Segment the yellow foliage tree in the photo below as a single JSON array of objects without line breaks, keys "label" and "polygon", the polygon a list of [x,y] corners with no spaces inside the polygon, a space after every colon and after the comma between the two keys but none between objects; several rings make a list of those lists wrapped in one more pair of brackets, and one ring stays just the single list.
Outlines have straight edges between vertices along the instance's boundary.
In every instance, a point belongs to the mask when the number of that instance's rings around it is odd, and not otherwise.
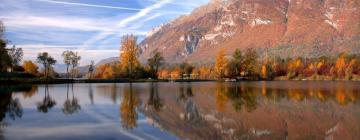
[{"label": "yellow foliage tree", "polygon": [[169,71],[167,70],[160,70],[158,73],[158,78],[161,79],[168,79],[170,74],[169,75]]},{"label": "yellow foliage tree", "polygon": [[114,74],[115,74],[113,67],[110,65],[106,65],[106,66],[103,73],[102,77],[103,79],[107,79],[114,78]]},{"label": "yellow foliage tree", "polygon": [[211,72],[212,72],[210,68],[208,67],[203,66],[203,68],[202,66],[199,70],[199,78],[202,79],[211,79]]},{"label": "yellow foliage tree", "polygon": [[95,76],[96,78],[107,79],[114,78],[115,72],[113,66],[109,64],[103,64],[105,65],[101,65],[96,68],[96,72]]},{"label": "yellow foliage tree", "polygon": [[215,69],[216,76],[219,78],[224,78],[225,76],[226,70],[228,63],[228,61],[226,57],[225,58],[225,53],[224,49],[221,49],[218,53],[216,57],[216,61],[214,71]]},{"label": "yellow foliage tree", "polygon": [[290,77],[299,75],[301,71],[304,66],[303,65],[302,59],[300,58],[297,59],[289,62],[288,67],[288,76],[290,76]]},{"label": "yellow foliage tree", "polygon": [[180,71],[178,70],[173,70],[170,75],[171,75],[171,79],[179,79],[180,77]]},{"label": "yellow foliage tree", "polygon": [[29,59],[28,61],[24,61],[23,65],[25,72],[31,74],[35,75],[38,74],[38,66],[31,61]]},{"label": "yellow foliage tree", "polygon": [[125,71],[128,77],[130,78],[134,78],[134,74],[136,70],[140,65],[140,63],[137,57],[138,53],[137,42],[137,38],[133,35],[127,35],[122,38],[121,48],[120,59],[120,68]]},{"label": "yellow foliage tree", "polygon": [[261,74],[262,78],[267,78],[268,75],[267,68],[266,64],[263,64],[261,68]]},{"label": "yellow foliage tree", "polygon": [[335,67],[335,71],[338,77],[341,77],[345,75],[346,63],[346,55],[347,54],[343,53],[341,54],[340,54],[336,62]]}]

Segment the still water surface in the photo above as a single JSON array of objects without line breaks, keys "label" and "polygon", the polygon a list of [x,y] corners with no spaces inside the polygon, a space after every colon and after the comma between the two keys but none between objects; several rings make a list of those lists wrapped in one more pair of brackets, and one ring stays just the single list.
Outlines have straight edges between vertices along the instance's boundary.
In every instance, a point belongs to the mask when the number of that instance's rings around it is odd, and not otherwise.
[{"label": "still water surface", "polygon": [[293,82],[274,81],[270,82],[252,82],[230,83],[207,82],[189,83],[140,83],[72,84],[42,85],[8,87],[0,87],[0,139],[18,140],[29,139],[43,140],[72,139],[159,139],[224,139],[228,140],[235,139],[327,139],[356,140],[360,139],[360,82]]}]

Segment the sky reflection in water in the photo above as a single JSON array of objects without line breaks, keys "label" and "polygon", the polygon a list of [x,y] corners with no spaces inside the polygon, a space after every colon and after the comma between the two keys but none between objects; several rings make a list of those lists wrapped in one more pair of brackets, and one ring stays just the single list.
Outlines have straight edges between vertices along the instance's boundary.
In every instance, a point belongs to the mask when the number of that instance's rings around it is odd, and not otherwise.
[{"label": "sky reflection in water", "polygon": [[219,83],[215,82],[183,83],[161,83],[85,84],[68,84],[1,87],[0,92],[0,139],[138,139],[261,139],[265,138],[274,139],[338,139],[360,139],[360,87],[358,82],[285,82],[273,81],[267,82]]}]

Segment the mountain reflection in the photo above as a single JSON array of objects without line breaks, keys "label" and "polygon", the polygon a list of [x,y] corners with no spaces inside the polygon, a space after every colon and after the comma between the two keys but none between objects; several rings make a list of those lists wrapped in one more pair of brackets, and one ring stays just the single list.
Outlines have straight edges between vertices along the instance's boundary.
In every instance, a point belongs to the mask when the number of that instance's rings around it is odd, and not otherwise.
[{"label": "mountain reflection", "polygon": [[[52,110],[52,112],[65,114],[48,120],[59,119],[79,120],[83,123],[91,119],[91,123],[108,123],[127,130],[132,130],[132,134],[150,127],[143,125],[152,125],[151,129],[167,130],[161,132],[174,134],[181,139],[225,139],[229,140],[236,139],[323,139],[332,137],[334,139],[347,139],[360,137],[359,130],[360,119],[358,115],[360,111],[360,88],[358,83],[346,82],[278,82],[273,82],[239,82],[235,83],[227,82],[198,82],[189,83],[185,82],[173,83],[122,83],[82,84],[52,85],[50,89],[48,85],[40,86],[30,86],[15,88],[0,88],[0,121],[17,119],[29,115],[37,114],[30,111],[47,113],[50,109],[55,107],[56,102],[64,103],[57,107],[62,108]],[[23,114],[22,104],[26,110],[30,114]],[[38,93],[45,92],[45,96]],[[40,117],[49,117],[45,114]],[[25,119],[16,122],[22,123]],[[0,140],[2,131],[0,127]],[[49,116],[54,114],[49,112]],[[70,123],[79,123],[75,121]]]}]

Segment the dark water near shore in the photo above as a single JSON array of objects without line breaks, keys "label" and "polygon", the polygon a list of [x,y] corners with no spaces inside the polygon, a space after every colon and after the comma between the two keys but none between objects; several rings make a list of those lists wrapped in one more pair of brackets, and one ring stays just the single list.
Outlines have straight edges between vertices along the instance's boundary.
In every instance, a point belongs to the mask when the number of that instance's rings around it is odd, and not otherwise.
[{"label": "dark water near shore", "polygon": [[18,140],[29,139],[39,140],[56,139],[155,139],[224,139],[228,140],[235,139],[327,139],[356,140],[360,139],[360,82],[321,82],[314,81],[310,82],[296,81],[273,81],[269,82],[252,82],[230,83],[207,82],[185,83],[133,83],[71,84],[44,85],[0,87],[0,139]]}]

